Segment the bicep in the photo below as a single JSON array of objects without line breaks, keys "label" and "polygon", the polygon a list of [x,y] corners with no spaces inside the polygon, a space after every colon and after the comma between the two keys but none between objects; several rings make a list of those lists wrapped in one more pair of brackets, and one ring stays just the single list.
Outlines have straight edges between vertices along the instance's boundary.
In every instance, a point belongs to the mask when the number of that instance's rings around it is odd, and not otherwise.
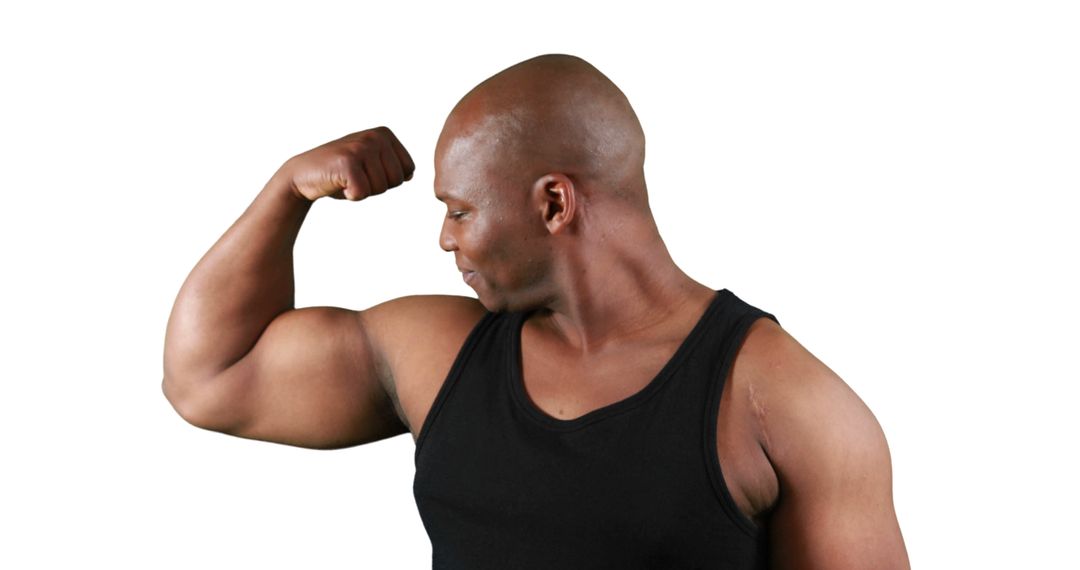
[{"label": "bicep", "polygon": [[841,379],[793,341],[767,393],[769,411],[763,421],[768,443],[768,452],[780,482],[780,497],[770,519],[773,567],[789,569],[820,568],[909,568],[908,559],[893,506],[891,460],[884,433],[868,407]]},{"label": "bicep", "polygon": [[330,307],[310,307],[285,312],[271,322],[249,353],[214,379],[204,409],[208,410],[207,427],[237,436],[313,448],[336,448],[365,443],[403,433],[407,430],[397,417],[391,399],[380,381],[377,359],[366,337],[360,312]]}]

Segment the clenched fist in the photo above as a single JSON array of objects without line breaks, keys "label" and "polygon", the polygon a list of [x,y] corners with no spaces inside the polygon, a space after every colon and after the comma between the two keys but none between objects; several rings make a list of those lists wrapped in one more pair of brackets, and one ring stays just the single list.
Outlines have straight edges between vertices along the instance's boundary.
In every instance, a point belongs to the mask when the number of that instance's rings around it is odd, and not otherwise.
[{"label": "clenched fist", "polygon": [[412,177],[415,165],[408,152],[391,131],[384,126],[350,134],[293,157],[282,166],[278,174],[283,176],[289,181],[291,189],[297,196],[313,201],[326,195],[336,199],[361,200],[372,195],[380,194]]}]

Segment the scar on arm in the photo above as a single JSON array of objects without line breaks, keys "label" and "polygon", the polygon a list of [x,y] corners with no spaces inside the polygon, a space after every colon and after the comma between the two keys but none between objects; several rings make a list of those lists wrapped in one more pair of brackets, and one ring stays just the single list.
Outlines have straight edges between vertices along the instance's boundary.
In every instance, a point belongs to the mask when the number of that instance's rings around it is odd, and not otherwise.
[{"label": "scar on arm", "polygon": [[765,404],[755,387],[753,382],[747,383],[749,399],[751,404],[751,409],[758,427],[758,431],[761,435],[763,449],[768,457],[768,450],[772,447],[766,427],[765,418],[767,414],[767,409]]}]

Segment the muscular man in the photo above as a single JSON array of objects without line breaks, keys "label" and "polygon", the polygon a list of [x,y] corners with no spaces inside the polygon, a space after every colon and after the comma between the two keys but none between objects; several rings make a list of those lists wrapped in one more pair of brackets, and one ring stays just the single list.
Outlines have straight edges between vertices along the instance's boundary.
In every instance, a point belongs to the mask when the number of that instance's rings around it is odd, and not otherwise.
[{"label": "muscular man", "polygon": [[451,111],[436,145],[434,195],[448,207],[439,240],[478,297],[432,296],[401,297],[361,311],[326,307],[294,308],[292,246],[310,205],[322,196],[358,201],[409,180],[415,167],[407,151],[386,127],[355,133],[288,159],[242,215],[195,267],[178,295],[166,332],[163,391],[182,417],[196,426],[244,437],[314,448],[350,447],[410,432],[417,443],[415,494],[438,568],[906,568],[909,564],[892,503],[890,455],[875,417],[840,378],[793,339],[771,315],[691,279],[672,262],[651,215],[643,172],[644,136],[628,100],[608,78],[579,58],[549,54],[512,66],[478,85]]}]

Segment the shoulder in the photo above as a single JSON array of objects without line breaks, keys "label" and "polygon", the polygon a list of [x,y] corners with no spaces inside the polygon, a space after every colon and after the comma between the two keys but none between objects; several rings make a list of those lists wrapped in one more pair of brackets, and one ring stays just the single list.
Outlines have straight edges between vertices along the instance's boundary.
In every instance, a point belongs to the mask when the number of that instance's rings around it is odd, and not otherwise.
[{"label": "shoulder", "polygon": [[[759,318],[751,327],[736,360],[737,370],[748,384],[756,406],[760,409],[759,419],[763,442],[771,456],[782,462],[808,450],[827,451],[814,446],[839,444],[848,445],[868,435],[868,427],[880,434],[880,428],[869,409],[844,380],[773,320]],[[804,441],[827,435],[827,440]]]},{"label": "shoulder", "polygon": [[390,365],[406,360],[414,360],[432,356],[456,353],[469,333],[486,313],[485,308],[474,298],[445,295],[416,295],[397,298],[374,306],[357,314],[375,353]]},{"label": "shoulder", "polygon": [[469,334],[487,312],[481,303],[473,298],[444,295],[418,295],[397,298],[356,313],[374,357],[380,380],[393,401],[398,414],[415,437],[437,392]]},{"label": "shoulder", "polygon": [[753,322],[746,334],[743,344],[737,355],[736,365],[742,376],[750,379],[756,388],[768,390],[773,395],[788,395],[792,392],[806,389],[813,384],[839,382],[839,377],[776,322],[768,318],[759,318]]},{"label": "shoulder", "polygon": [[487,311],[476,298],[448,295],[412,295],[393,299],[359,312],[360,317],[366,327],[395,332],[407,332],[415,328],[427,328],[433,325],[452,328],[472,328]]}]

